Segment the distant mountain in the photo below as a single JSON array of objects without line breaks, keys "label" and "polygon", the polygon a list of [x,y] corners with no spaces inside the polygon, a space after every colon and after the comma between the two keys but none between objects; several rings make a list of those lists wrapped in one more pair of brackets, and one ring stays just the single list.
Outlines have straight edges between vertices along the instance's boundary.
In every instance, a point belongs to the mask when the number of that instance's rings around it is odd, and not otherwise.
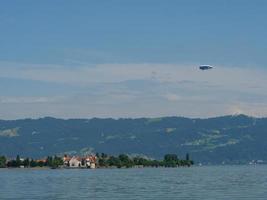
[{"label": "distant mountain", "polygon": [[159,158],[168,153],[176,153],[182,157],[188,152],[196,162],[209,163],[244,163],[254,160],[262,160],[267,161],[267,118],[255,118],[242,115],[228,116],[204,119],[194,119],[179,117],[147,118],[131,119],[71,119],[67,120],[51,118],[13,120],[12,121],[0,120],[0,154],[13,157],[19,154],[23,156],[36,157],[43,157],[49,155],[69,153],[70,154],[86,154],[92,152],[102,152],[110,154],[117,154],[121,153],[146,155],[150,157]]}]

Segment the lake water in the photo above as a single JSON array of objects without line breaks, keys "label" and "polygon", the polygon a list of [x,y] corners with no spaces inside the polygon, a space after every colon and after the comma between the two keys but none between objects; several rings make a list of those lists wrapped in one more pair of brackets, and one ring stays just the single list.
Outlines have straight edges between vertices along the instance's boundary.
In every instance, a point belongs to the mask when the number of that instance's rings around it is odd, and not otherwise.
[{"label": "lake water", "polygon": [[133,199],[137,200],[154,199],[162,200],[171,199],[185,199],[189,200],[194,199],[208,200],[235,199],[233,200],[244,199],[254,200],[259,199],[267,199],[267,165],[259,165],[255,166],[209,166],[185,168],[163,168],[155,169],[151,168],[141,169],[108,169],[86,170],[59,170],[15,169],[0,169],[0,200],[11,199],[36,199],[44,200],[49,199],[73,199],[77,200],[82,199],[96,199],[125,200]]}]

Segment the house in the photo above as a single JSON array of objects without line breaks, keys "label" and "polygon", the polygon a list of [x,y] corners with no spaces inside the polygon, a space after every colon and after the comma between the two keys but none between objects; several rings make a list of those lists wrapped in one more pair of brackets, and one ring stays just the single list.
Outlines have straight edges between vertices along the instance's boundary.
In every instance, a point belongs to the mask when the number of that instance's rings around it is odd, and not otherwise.
[{"label": "house", "polygon": [[95,169],[96,168],[96,164],[97,158],[96,156],[90,155],[91,156],[87,156],[85,159],[85,164],[87,168]]},{"label": "house", "polygon": [[91,163],[90,166],[91,169],[95,169],[96,167],[96,163]]},{"label": "house", "polygon": [[85,156],[87,157],[82,157],[76,156],[70,157],[67,155],[66,154],[63,158],[63,162],[65,167],[76,168],[88,168],[95,169],[96,167],[96,165],[97,157],[93,155]]},{"label": "house", "polygon": [[70,165],[70,163],[69,163],[71,159],[72,158],[67,155],[64,155],[63,160],[63,164],[64,166],[69,167]]},{"label": "house", "polygon": [[69,167],[76,168],[74,167],[78,168],[76,167],[82,167],[82,158],[81,158],[77,156],[73,156],[70,160],[69,163]]}]

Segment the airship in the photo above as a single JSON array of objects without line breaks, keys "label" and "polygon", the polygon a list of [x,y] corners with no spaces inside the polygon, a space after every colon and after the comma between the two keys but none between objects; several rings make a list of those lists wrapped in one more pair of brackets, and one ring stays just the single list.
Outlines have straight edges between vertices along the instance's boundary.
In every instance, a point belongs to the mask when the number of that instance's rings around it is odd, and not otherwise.
[{"label": "airship", "polygon": [[214,68],[212,66],[208,65],[203,65],[199,66],[199,69],[202,70],[208,70]]}]

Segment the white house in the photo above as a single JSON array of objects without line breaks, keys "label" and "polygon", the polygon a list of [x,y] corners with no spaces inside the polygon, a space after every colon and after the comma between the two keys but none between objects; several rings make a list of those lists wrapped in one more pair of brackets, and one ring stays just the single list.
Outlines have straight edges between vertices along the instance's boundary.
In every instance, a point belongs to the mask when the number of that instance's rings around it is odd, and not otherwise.
[{"label": "white house", "polygon": [[73,168],[77,167],[81,167],[82,165],[82,159],[79,157],[74,156],[70,159],[69,163],[69,167],[75,167]]},{"label": "white house", "polygon": [[96,167],[96,160],[97,160],[96,156],[94,156],[90,155],[92,156],[87,156],[85,159],[85,164],[87,168],[95,169]]},{"label": "white house", "polygon": [[71,157],[70,157],[66,155],[63,158],[64,165],[65,167],[76,168],[82,167],[83,168],[88,168],[95,169],[96,167],[96,163],[97,159],[96,156],[92,155],[84,157],[75,156]]}]

